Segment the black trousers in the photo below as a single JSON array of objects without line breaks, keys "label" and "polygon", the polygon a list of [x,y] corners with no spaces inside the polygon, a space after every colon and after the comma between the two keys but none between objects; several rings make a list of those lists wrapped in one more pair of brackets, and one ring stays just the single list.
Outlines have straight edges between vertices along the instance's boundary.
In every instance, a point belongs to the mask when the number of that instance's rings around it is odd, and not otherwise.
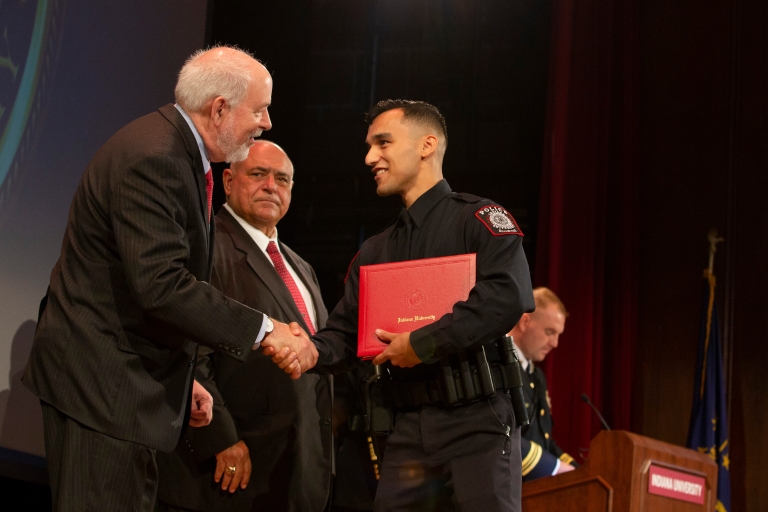
[{"label": "black trousers", "polygon": [[154,450],[138,444],[110,437],[82,425],[45,402],[41,402],[43,414],[46,453],[54,511],[69,512],[73,511],[84,512],[125,511],[152,512],[157,489],[158,475]]},{"label": "black trousers", "polygon": [[510,397],[502,392],[497,397],[460,407],[444,409],[426,406],[411,412],[398,412],[394,432],[389,436],[374,507],[375,511],[443,511],[520,512],[521,474],[520,435],[515,423]]}]

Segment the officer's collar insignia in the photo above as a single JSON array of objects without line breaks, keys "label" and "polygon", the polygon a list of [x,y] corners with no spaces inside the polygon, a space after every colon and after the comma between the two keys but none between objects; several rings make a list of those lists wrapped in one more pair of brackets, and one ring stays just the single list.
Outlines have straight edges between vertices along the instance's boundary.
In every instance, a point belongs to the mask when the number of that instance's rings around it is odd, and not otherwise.
[{"label": "officer's collar insignia", "polygon": [[546,400],[549,410],[550,408],[550,414],[552,410],[552,406],[550,396],[547,389],[545,396],[546,396]]},{"label": "officer's collar insignia", "polygon": [[522,236],[523,234],[515,220],[510,213],[500,206],[494,205],[489,205],[481,208],[474,214],[488,229],[494,236],[511,235],[517,235]]}]

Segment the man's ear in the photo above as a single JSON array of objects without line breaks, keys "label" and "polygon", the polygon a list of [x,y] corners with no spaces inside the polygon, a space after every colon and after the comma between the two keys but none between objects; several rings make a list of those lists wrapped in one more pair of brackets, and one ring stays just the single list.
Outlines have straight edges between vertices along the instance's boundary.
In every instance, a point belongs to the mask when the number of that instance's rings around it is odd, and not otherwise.
[{"label": "man's ear", "polygon": [[227,101],[222,96],[218,96],[212,100],[210,111],[210,117],[214,125],[218,127],[222,122],[224,113],[229,109],[229,105]]},{"label": "man's ear", "polygon": [[230,168],[226,168],[223,172],[222,177],[222,181],[226,197],[230,196],[231,190],[231,182],[234,176],[233,172]]},{"label": "man's ear", "polygon": [[430,134],[423,137],[421,143],[420,152],[421,150],[421,158],[424,159],[434,154],[437,150],[439,142],[436,136],[432,134]]},{"label": "man's ear", "polygon": [[521,332],[525,332],[528,328],[530,324],[531,320],[531,316],[530,313],[523,313],[518,323],[518,328],[519,328]]}]

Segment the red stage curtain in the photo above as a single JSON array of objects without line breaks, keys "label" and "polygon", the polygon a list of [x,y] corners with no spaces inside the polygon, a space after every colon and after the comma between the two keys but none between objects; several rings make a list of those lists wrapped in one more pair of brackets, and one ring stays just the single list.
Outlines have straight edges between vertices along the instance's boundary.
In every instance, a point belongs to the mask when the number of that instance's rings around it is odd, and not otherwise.
[{"label": "red stage curtain", "polygon": [[558,348],[542,364],[548,378],[555,425],[554,436],[560,446],[581,462],[591,438],[601,429],[600,422],[579,397],[584,391],[604,413],[612,428],[629,430],[632,419],[632,402],[637,332],[638,274],[638,230],[640,226],[637,196],[638,53],[637,46],[638,0],[554,0],[548,108],[534,284],[549,286],[563,300],[570,314]]}]

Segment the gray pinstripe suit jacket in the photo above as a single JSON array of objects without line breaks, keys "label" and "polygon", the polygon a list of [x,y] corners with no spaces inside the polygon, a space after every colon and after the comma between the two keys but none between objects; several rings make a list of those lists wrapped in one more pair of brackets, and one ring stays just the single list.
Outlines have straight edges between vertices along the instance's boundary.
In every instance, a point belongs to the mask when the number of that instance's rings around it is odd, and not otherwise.
[{"label": "gray pinstripe suit jacket", "polygon": [[81,423],[97,431],[163,451],[174,450],[186,420],[197,342],[217,349],[221,342],[231,356],[245,361],[262,324],[262,314],[229,299],[208,284],[212,262],[213,226],[208,224],[204,173],[198,147],[190,129],[173,105],[168,105],[123,127],[103,145],[86,168],[72,202],[60,257],[51,274],[47,305],[42,312],[23,382],[41,399]]}]

